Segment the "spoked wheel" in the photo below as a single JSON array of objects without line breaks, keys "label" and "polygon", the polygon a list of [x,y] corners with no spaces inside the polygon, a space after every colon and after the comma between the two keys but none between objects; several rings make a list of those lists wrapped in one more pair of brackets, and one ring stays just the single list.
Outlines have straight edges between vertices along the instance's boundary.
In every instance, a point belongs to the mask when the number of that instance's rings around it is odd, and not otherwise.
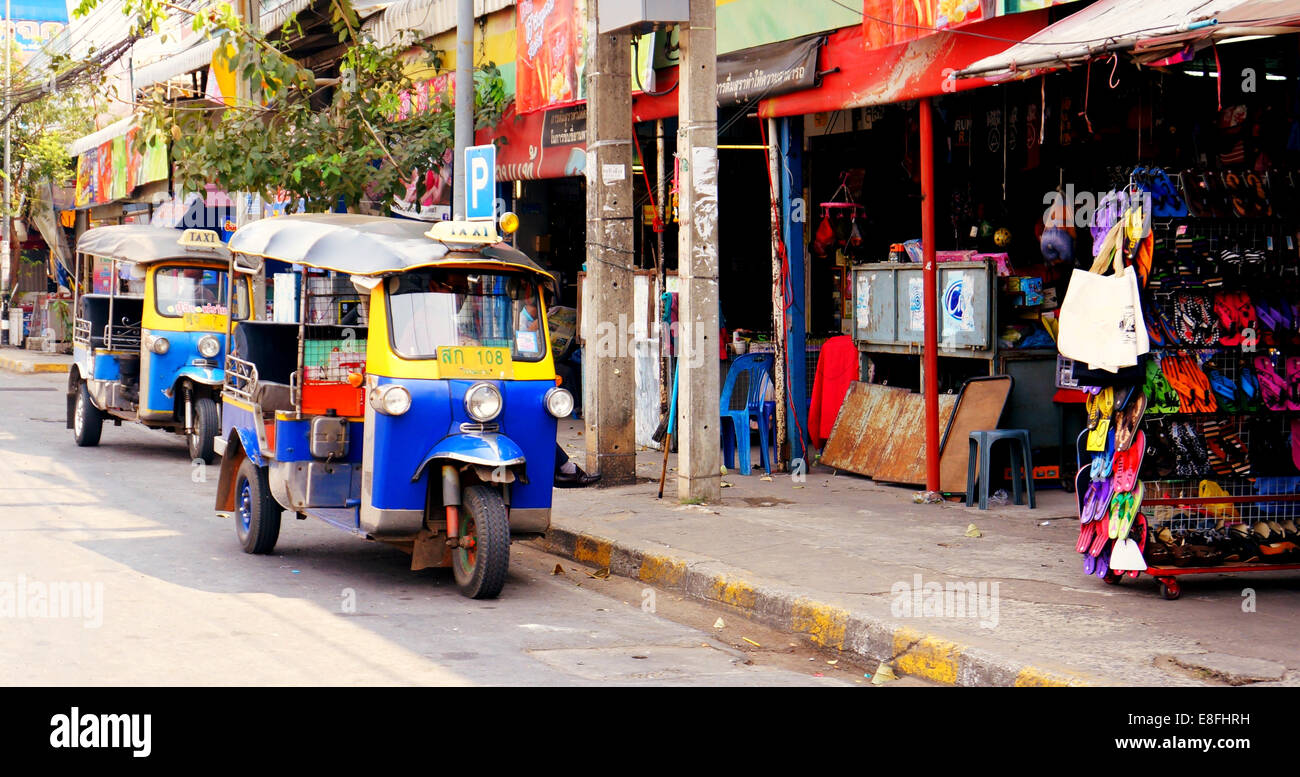
[{"label": "spoked wheel", "polygon": [[281,512],[279,505],[270,492],[266,469],[257,466],[251,459],[246,458],[240,465],[235,485],[235,526],[238,538],[245,552],[253,554],[267,554],[272,551],[278,538]]},{"label": "spoked wheel", "polygon": [[477,599],[494,598],[500,593],[505,581],[509,564],[509,548],[510,538],[507,511],[499,492],[487,486],[476,485],[465,488],[459,522],[459,545],[452,552],[452,568],[457,585],[465,596]]},{"label": "spoked wheel", "polygon": [[97,445],[100,440],[104,418],[102,412],[94,406],[89,394],[87,384],[83,381],[80,385],[75,403],[73,422],[74,437],[77,445],[81,447],[89,447]]},{"label": "spoked wheel", "polygon": [[212,398],[204,397],[193,401],[193,431],[187,436],[190,460],[200,459],[206,464],[211,464],[215,459],[214,439],[220,432],[217,404]]}]

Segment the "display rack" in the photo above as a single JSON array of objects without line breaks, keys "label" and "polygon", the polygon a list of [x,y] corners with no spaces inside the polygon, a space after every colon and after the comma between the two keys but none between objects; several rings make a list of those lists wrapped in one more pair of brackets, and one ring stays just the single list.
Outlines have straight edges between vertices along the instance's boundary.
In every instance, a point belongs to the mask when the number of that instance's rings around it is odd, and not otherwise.
[{"label": "display rack", "polygon": [[[1225,345],[1206,332],[1201,342],[1185,342],[1176,336],[1153,346],[1147,360],[1175,359],[1198,366],[1207,378],[1213,376],[1229,389],[1190,409],[1180,403],[1176,412],[1149,405],[1140,422],[1147,445],[1140,470],[1144,488],[1139,520],[1147,574],[1159,582],[1162,597],[1173,600],[1181,595],[1180,577],[1188,575],[1300,570],[1300,545],[1288,531],[1280,538],[1263,539],[1255,528],[1261,524],[1271,536],[1276,526],[1300,518],[1300,467],[1291,466],[1287,437],[1299,416],[1293,407],[1269,408],[1257,391],[1248,401],[1239,390],[1230,402],[1225,397],[1259,356],[1300,356],[1295,325],[1275,330],[1261,325],[1245,343]],[[1279,220],[1243,220],[1182,218],[1155,222],[1152,270],[1144,294],[1145,316],[1170,330],[1180,325],[1179,300],[1244,290],[1251,300],[1285,300],[1288,306],[1300,296],[1296,228]],[[1177,563],[1153,563],[1151,544],[1160,536],[1173,538]],[[1080,488],[1087,488],[1090,454],[1084,450],[1085,431],[1077,443]],[[1108,584],[1118,584],[1126,574],[1136,579],[1143,572],[1108,571],[1100,577]],[[1243,526],[1251,538],[1232,540],[1233,526]],[[1217,315],[1207,330],[1215,332]]]}]

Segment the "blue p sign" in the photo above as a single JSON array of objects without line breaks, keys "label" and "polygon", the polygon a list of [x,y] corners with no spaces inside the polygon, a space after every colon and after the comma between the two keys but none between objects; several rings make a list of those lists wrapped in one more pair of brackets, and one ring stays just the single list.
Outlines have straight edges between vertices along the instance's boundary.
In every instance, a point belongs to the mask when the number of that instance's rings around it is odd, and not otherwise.
[{"label": "blue p sign", "polygon": [[495,189],[495,145],[490,144],[465,148],[466,180],[466,219],[471,220],[490,220],[494,219]]}]

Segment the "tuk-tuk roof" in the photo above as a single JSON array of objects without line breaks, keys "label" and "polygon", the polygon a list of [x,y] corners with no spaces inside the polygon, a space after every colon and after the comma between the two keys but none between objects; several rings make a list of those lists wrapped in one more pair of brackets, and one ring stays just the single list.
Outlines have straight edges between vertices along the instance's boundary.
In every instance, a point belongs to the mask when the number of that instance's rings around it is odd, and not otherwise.
[{"label": "tuk-tuk roof", "polygon": [[497,265],[521,269],[553,279],[550,275],[524,253],[504,243],[477,245],[448,244],[429,237],[430,222],[370,215],[329,213],[284,215],[253,222],[238,229],[230,241],[231,251],[358,276],[376,276],[441,265]]},{"label": "tuk-tuk roof", "polygon": [[224,244],[218,243],[211,246],[198,246],[180,243],[186,230],[140,224],[126,224],[97,227],[84,232],[77,242],[76,248],[78,252],[140,264],[149,264],[171,259],[206,259],[228,263],[232,254]]}]

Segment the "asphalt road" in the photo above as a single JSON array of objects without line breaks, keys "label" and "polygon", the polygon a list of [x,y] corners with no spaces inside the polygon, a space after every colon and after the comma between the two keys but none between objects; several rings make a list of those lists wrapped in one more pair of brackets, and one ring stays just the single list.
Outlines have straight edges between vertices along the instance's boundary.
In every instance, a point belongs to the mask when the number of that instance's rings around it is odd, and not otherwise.
[{"label": "asphalt road", "polygon": [[[592,577],[592,571],[517,542],[507,586],[499,600],[472,601],[458,594],[449,570],[409,571],[409,557],[398,550],[358,538],[314,520],[285,520],[275,554],[255,557],[241,552],[231,522],[213,511],[216,469],[190,465],[183,438],[130,425],[105,427],[99,448],[78,448],[64,422],[63,375],[16,375],[0,371],[0,622],[0,685],[865,685],[863,667],[821,653],[731,613],[647,588],[633,581]],[[56,583],[75,583],[84,602],[68,601],[63,617],[43,617],[31,611],[33,591],[53,592]],[[20,613],[14,601],[25,591],[30,609]],[[13,610],[4,611],[6,587]]]}]

